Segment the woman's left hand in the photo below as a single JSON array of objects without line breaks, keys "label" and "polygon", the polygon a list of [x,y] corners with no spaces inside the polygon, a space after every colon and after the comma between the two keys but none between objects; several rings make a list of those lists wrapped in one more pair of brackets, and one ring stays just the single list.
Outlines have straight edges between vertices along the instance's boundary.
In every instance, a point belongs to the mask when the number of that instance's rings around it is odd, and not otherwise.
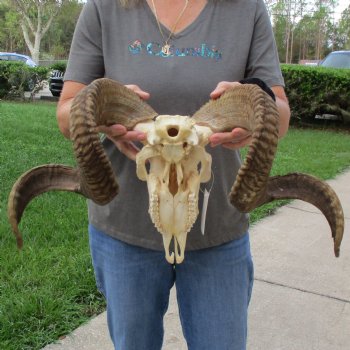
[{"label": "woman's left hand", "polygon": [[[238,149],[250,144],[251,140],[251,132],[245,129],[241,128],[234,128],[231,132],[215,133],[210,136],[209,139],[211,146],[214,147],[220,145],[227,148],[232,149]],[[238,82],[230,82],[224,81],[217,84],[215,89],[211,92],[210,97],[213,99],[220,97],[226,90],[242,85]]]},{"label": "woman's left hand", "polygon": [[250,144],[251,140],[251,132],[245,129],[241,128],[235,128],[230,132],[216,133],[212,134],[209,138],[210,144],[213,147],[220,145],[226,148],[233,149],[239,149],[246,146]]}]

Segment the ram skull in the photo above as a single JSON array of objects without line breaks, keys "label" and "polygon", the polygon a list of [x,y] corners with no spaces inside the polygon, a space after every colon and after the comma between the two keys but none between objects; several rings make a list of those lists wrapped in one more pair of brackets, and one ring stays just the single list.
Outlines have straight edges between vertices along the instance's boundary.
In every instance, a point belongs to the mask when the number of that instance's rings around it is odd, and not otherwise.
[{"label": "ram skull", "polygon": [[[187,235],[198,216],[198,198],[200,183],[209,181],[211,174],[211,157],[205,150],[205,146],[208,142],[208,136],[212,134],[211,128],[196,125],[194,120],[187,116],[179,116],[162,115],[157,117],[155,121],[150,121],[136,125],[135,129],[147,133],[147,139],[143,148],[137,155],[136,161],[138,178],[147,182],[149,197],[149,214],[154,225],[163,236],[163,241],[166,254],[166,258],[169,263],[179,263],[183,262]],[[170,254],[170,246],[174,236],[174,253]],[[146,168],[147,160],[150,164],[148,173]]]},{"label": "ram skull", "polygon": [[[198,215],[198,196],[199,184],[210,179],[211,156],[205,152],[205,146],[211,133],[229,131],[236,127],[245,128],[253,134],[249,150],[236,178],[229,195],[230,203],[242,212],[249,212],[255,208],[276,199],[298,199],[311,203],[321,210],[327,219],[331,228],[334,245],[334,253],[338,257],[344,229],[344,216],[340,202],[334,191],[327,183],[307,174],[293,173],[282,176],[269,177],[278,142],[278,114],[275,102],[257,86],[248,84],[236,87],[225,92],[220,98],[210,101],[192,116],[160,116],[136,94],[117,82],[104,78],[96,80],[82,90],[74,99],[71,110],[70,133],[78,166],[74,168],[63,165],[50,164],[33,168],[21,176],[14,185],[9,196],[8,209],[9,220],[17,240],[18,247],[22,248],[23,242],[18,226],[25,208],[32,199],[42,193],[52,190],[64,190],[78,193],[101,205],[109,203],[118,193],[118,184],[109,160],[101,144],[98,132],[98,126],[105,125],[122,124],[129,130],[141,130],[147,133],[147,139],[143,148],[137,155],[137,174],[140,179],[147,181],[150,204],[149,210],[153,223],[163,236],[166,258],[171,263],[179,263],[183,261],[187,234]],[[169,246],[173,236],[175,254],[170,254]]]}]

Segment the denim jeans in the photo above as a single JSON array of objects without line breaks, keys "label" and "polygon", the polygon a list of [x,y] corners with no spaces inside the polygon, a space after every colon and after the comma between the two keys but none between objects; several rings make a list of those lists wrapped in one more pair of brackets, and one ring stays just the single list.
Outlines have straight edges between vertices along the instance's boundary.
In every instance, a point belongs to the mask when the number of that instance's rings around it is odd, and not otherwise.
[{"label": "denim jeans", "polygon": [[107,299],[107,316],[110,335],[116,350],[161,350],[164,332],[163,319],[168,307],[170,290],[175,282],[180,316],[182,328],[189,350],[246,350],[247,326],[247,311],[253,283],[253,266],[250,252],[249,235],[221,246],[194,251],[186,251],[184,263],[174,266],[165,261],[164,252],[146,249],[124,243],[101,232],[89,225],[90,244],[97,285]]}]

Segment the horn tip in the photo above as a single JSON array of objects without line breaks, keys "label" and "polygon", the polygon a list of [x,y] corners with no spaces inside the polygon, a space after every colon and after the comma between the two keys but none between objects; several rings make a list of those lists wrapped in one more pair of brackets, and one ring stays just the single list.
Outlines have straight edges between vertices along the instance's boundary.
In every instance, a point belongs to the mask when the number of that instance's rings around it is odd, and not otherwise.
[{"label": "horn tip", "polygon": [[19,230],[17,222],[11,222],[13,234],[14,234],[16,241],[16,243],[18,250],[22,250],[23,246],[23,239],[21,234]]},{"label": "horn tip", "polygon": [[22,250],[23,246],[23,240],[19,233],[20,232],[17,232],[16,239],[17,246],[18,250]]},{"label": "horn tip", "polygon": [[337,256],[337,259],[340,255],[340,247],[336,245],[334,247],[334,252],[336,258]]}]

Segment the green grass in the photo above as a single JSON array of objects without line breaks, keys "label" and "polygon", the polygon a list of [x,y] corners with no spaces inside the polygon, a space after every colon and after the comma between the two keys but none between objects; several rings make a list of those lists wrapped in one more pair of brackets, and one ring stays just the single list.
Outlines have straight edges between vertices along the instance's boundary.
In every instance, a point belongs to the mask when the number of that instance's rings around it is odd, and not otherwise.
[{"label": "green grass", "polygon": [[24,247],[22,251],[17,251],[14,238],[11,233],[6,216],[7,197],[16,178],[24,172],[34,166],[47,163],[74,164],[70,142],[64,139],[57,129],[54,104],[28,104],[0,103],[0,128],[1,132],[0,151],[0,309],[0,350],[39,349],[75,328],[93,315],[104,310],[104,302],[96,289],[89,253],[87,231],[87,217],[85,200],[79,196],[70,193],[52,192],[39,197],[30,203],[24,214],[20,227],[24,238]]},{"label": "green grass", "polygon": [[[31,202],[24,214],[20,227],[24,237],[24,249],[18,252],[6,216],[7,197],[14,182],[22,173],[34,166],[49,163],[74,164],[70,142],[64,139],[58,131],[55,116],[55,105],[39,103],[24,104],[1,102],[0,107],[0,300],[0,350],[17,350],[38,349],[68,333],[92,316],[102,311],[105,305],[95,286],[88,245],[86,204],[84,199],[74,194],[53,192],[41,196]],[[313,174],[323,179],[332,178],[350,165],[350,136],[344,132],[333,132],[318,130],[303,130],[291,129],[286,138],[281,141],[273,170],[273,175],[296,171]],[[267,205],[254,211],[252,215],[252,223],[274,211],[280,202]]]},{"label": "green grass", "polygon": [[[314,175],[324,180],[332,178],[350,166],[350,135],[348,131],[344,130],[337,131],[324,129],[298,129],[290,128],[286,137],[280,141],[272,170],[271,175],[283,175],[290,172],[300,172]],[[265,216],[273,213],[277,207],[287,203],[287,201],[276,201],[254,210],[251,214],[251,221],[253,224]]]}]

